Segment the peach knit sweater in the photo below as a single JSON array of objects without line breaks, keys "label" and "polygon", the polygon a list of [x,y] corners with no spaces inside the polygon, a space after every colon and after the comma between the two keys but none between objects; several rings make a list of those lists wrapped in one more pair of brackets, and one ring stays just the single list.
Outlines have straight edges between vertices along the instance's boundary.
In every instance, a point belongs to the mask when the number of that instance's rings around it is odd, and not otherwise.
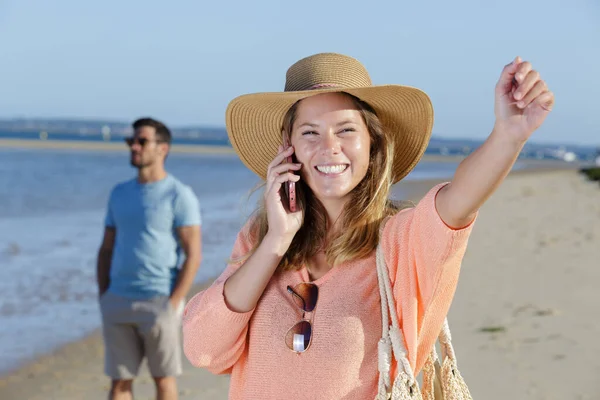
[{"label": "peach knit sweater", "polygon": [[[231,374],[229,399],[372,399],[376,396],[378,379],[377,358],[377,344],[381,334],[381,315],[375,256],[374,252],[367,258],[345,263],[334,268],[314,282],[319,288],[319,298],[314,312],[306,314],[313,322],[313,335],[311,348],[299,355],[289,350],[284,340],[287,330],[300,320],[302,313],[285,287],[310,280],[306,269],[275,274],[272,278],[254,310],[244,313],[233,312],[226,305],[223,294],[224,281],[240,266],[232,263],[209,288],[193,297],[186,306],[183,319],[184,353],[193,365],[206,368],[216,374]],[[390,275],[399,319],[404,335],[410,363],[417,375],[436,340],[454,296],[461,263],[472,227],[454,230],[444,224],[435,209],[435,197],[442,185],[437,185],[414,208],[403,210],[388,220],[382,233],[381,241]],[[252,246],[245,228],[239,233],[231,258],[245,254]]]}]

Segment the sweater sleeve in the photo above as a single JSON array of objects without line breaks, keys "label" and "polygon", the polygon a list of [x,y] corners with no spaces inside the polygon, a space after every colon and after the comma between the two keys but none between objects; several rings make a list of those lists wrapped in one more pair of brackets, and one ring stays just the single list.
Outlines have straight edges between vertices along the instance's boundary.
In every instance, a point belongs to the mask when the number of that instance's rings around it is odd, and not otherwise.
[{"label": "sweater sleeve", "polygon": [[253,314],[254,310],[243,313],[233,312],[226,304],[223,292],[225,281],[244,263],[234,262],[239,258],[247,254],[253,248],[248,229],[249,222],[238,234],[231,256],[232,261],[220,276],[210,287],[191,298],[184,309],[183,322],[183,347],[185,355],[192,365],[206,369],[216,374],[224,374],[229,373],[244,351],[247,343],[248,323]]},{"label": "sweater sleeve", "polygon": [[410,363],[415,373],[419,373],[435,342],[451,305],[457,285],[461,265],[473,224],[460,229],[454,229],[446,225],[440,217],[435,206],[435,201],[438,191],[448,183],[437,185],[429,191],[416,207],[399,212],[386,223],[381,240],[392,284],[398,317],[404,334]]}]

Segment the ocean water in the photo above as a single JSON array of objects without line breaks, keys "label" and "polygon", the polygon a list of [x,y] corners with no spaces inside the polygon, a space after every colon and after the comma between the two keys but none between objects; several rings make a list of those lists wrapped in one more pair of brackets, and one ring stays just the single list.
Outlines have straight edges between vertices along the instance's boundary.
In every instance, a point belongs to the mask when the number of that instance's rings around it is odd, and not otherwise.
[{"label": "ocean water", "polygon": [[[132,178],[136,171],[129,166],[128,154],[124,152],[58,151],[23,149],[0,149],[0,374],[16,368],[26,362],[67,343],[82,338],[100,325],[95,276],[96,255],[102,235],[105,206],[111,188],[118,182]],[[249,192],[259,181],[235,156],[188,154],[171,154],[166,162],[168,171],[191,186],[200,199],[203,219],[203,260],[196,282],[212,279],[223,270],[237,232],[254,205],[258,194],[248,199]],[[405,180],[451,177],[456,167],[454,163],[432,163],[422,162]]]}]

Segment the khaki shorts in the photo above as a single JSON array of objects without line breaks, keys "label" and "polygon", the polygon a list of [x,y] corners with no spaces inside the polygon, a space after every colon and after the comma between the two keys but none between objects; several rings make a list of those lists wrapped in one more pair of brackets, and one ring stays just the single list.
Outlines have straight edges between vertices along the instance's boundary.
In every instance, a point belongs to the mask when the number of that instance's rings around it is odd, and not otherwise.
[{"label": "khaki shorts", "polygon": [[181,323],[184,305],[183,301],[175,310],[166,296],[143,300],[133,300],[107,292],[101,296],[99,301],[102,318],[105,349],[105,373],[114,380],[123,380],[132,379],[137,376],[142,360],[146,358],[150,372],[153,377],[163,377],[180,375],[182,371],[181,338]]}]

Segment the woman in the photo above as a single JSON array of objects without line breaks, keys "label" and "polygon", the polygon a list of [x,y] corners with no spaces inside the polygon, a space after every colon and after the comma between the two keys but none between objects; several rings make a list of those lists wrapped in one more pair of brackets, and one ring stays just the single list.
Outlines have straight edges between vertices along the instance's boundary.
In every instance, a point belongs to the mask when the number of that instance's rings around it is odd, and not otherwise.
[{"label": "woman", "polygon": [[[444,322],[456,288],[461,263],[478,209],[508,174],[527,138],[542,124],[555,99],[532,66],[518,58],[504,68],[495,90],[495,126],[486,142],[460,164],[451,182],[435,186],[415,207],[402,209],[388,201],[389,188],[409,173],[426,150],[433,123],[433,110],[428,96],[418,89],[396,85],[372,86],[367,72],[359,62],[345,55],[319,54],[300,60],[287,71],[285,92],[244,95],[232,101],[226,113],[229,138],[243,162],[266,182],[263,204],[238,234],[229,266],[210,288],[196,295],[186,306],[183,325],[185,354],[192,364],[217,373],[231,373],[230,399],[373,399],[378,391],[377,343],[381,335],[380,300],[376,273],[375,248],[381,242],[412,369],[418,375]],[[284,187],[296,182],[298,211],[290,212]],[[290,146],[281,146],[282,137],[289,140]]]}]

